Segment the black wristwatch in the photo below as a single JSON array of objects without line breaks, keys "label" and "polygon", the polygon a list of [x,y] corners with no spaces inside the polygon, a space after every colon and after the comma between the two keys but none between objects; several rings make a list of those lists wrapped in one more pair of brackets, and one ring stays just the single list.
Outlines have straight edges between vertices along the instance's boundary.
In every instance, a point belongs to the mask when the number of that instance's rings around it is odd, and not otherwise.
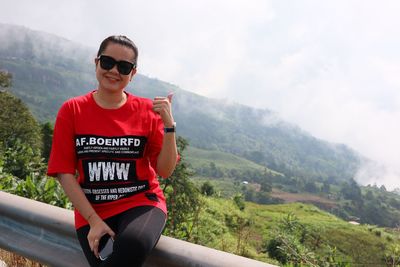
[{"label": "black wristwatch", "polygon": [[164,133],[174,133],[176,130],[176,122],[174,122],[172,127],[165,127],[164,129]]}]

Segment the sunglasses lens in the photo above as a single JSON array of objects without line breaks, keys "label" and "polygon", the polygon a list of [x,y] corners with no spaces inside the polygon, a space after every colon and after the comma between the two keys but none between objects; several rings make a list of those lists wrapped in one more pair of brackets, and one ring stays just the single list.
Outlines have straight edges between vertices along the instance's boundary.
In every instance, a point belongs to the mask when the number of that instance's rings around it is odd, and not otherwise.
[{"label": "sunglasses lens", "polygon": [[119,73],[124,75],[128,75],[131,71],[133,68],[133,64],[125,61],[120,61],[117,66]]},{"label": "sunglasses lens", "polygon": [[128,75],[132,70],[135,66],[135,64],[127,61],[117,61],[113,58],[108,56],[102,55],[101,55],[99,59],[100,59],[100,65],[102,69],[107,70],[111,70],[117,63],[117,68],[119,73],[123,75]]},{"label": "sunglasses lens", "polygon": [[103,68],[105,70],[109,70],[113,68],[115,66],[116,62],[113,58],[106,56],[101,56],[100,59],[100,64],[101,68]]}]

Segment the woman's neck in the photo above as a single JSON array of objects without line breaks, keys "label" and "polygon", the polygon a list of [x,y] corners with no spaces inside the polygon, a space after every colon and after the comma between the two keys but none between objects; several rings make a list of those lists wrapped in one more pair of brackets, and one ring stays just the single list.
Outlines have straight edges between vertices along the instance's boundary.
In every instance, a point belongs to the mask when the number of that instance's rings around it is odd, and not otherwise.
[{"label": "woman's neck", "polygon": [[117,92],[113,93],[104,91],[105,90],[97,89],[99,90],[95,91],[93,95],[94,99],[99,106],[106,109],[117,109],[124,105],[125,104],[127,99],[127,95],[122,91]]}]

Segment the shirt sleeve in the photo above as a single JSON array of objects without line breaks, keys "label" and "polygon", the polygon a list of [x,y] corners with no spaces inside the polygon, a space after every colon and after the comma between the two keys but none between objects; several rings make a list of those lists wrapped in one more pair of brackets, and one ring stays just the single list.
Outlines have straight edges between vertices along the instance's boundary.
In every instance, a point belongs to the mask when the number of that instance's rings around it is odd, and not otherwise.
[{"label": "shirt sleeve", "polygon": [[69,102],[65,102],[60,109],[57,115],[56,121],[54,129],[52,145],[51,152],[48,164],[47,175],[50,176],[56,177],[58,173],[64,173],[75,174],[77,161],[76,158],[74,136],[75,138],[75,132],[73,116],[73,111],[70,106],[72,104]]}]

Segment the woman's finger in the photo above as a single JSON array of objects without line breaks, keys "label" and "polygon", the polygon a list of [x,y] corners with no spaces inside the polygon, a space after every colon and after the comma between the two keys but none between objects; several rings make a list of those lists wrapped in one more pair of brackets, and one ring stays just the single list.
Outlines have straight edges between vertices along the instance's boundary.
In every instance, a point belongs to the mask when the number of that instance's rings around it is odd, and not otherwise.
[{"label": "woman's finger", "polygon": [[170,92],[167,97],[167,98],[170,104],[171,102],[172,104],[172,98],[174,94],[173,92]]},{"label": "woman's finger", "polygon": [[153,105],[158,105],[156,104],[161,105],[165,105],[169,106],[170,104],[169,100],[168,98],[164,98],[160,100],[155,100],[153,101]]},{"label": "woman's finger", "polygon": [[114,240],[115,234],[111,229],[110,230],[109,228],[107,232]]},{"label": "woman's finger", "polygon": [[99,239],[95,239],[93,245],[94,243],[93,247],[93,251],[96,257],[98,258],[98,253]]},{"label": "woman's finger", "polygon": [[153,106],[153,110],[160,110],[158,111],[164,110],[169,111],[170,109],[168,105],[169,104],[163,103],[161,104],[154,104]]},{"label": "woman's finger", "polygon": [[89,242],[88,240],[89,246],[92,252],[93,252],[93,242],[89,240]]}]

